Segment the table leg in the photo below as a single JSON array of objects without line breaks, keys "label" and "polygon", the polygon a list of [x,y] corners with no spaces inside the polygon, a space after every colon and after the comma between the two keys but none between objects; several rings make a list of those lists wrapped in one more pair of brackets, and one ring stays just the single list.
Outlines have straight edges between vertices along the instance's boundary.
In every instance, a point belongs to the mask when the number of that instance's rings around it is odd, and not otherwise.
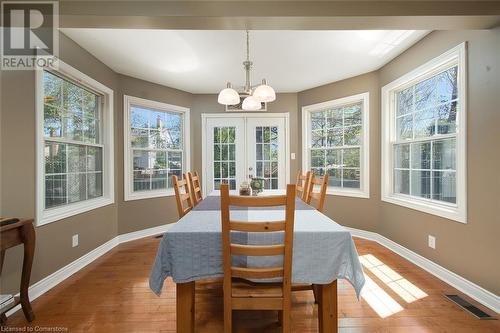
[{"label": "table leg", "polygon": [[20,302],[25,316],[28,321],[31,322],[34,320],[34,314],[30,302],[28,292],[35,247],[35,233],[33,225],[31,224],[26,224],[21,227],[21,237],[23,241],[24,245],[24,252],[22,272],[20,290]]},{"label": "table leg", "polygon": [[337,303],[337,279],[331,283],[324,285],[319,285],[319,304],[318,308],[319,330],[322,333],[334,333],[338,332],[338,326]]},{"label": "table leg", "polygon": [[195,282],[189,282],[187,283],[176,283],[176,321],[177,333],[194,333],[195,313]]}]

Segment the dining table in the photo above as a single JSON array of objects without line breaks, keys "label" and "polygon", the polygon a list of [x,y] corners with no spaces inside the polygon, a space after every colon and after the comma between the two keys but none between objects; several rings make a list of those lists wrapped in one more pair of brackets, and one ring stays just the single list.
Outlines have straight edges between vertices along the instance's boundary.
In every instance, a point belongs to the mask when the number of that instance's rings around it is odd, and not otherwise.
[{"label": "dining table", "polygon": [[[214,191],[207,196],[196,206],[165,232],[159,246],[149,279],[149,285],[153,292],[160,296],[165,278],[171,277],[176,284],[176,327],[178,333],[191,333],[195,331],[195,281],[223,277],[222,236],[220,201],[219,191]],[[295,205],[294,233],[292,267],[292,283],[314,285],[318,294],[318,326],[320,332],[338,332],[337,304],[337,280],[345,279],[352,285],[359,299],[365,280],[354,242],[348,230],[297,197]],[[231,218],[246,221],[266,221],[284,219],[284,207],[230,207]],[[283,232],[256,233],[250,232],[232,232],[231,239],[235,243],[259,245],[279,244],[283,242]],[[234,256],[232,264],[251,267],[271,267],[281,263],[282,257],[278,256],[254,257]],[[284,194],[283,190],[267,190],[258,195],[273,195]],[[237,195],[237,191],[232,191],[231,195]]]}]

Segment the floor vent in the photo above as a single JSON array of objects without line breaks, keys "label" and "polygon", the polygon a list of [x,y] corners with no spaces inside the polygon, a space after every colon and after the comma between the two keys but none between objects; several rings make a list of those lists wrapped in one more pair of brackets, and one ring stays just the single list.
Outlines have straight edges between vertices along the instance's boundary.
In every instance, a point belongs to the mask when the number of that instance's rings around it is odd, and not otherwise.
[{"label": "floor vent", "polygon": [[484,320],[497,320],[496,318],[491,316],[475,306],[467,301],[461,297],[457,295],[451,295],[453,294],[444,296],[467,311],[479,319]]},{"label": "floor vent", "polygon": [[154,238],[158,239],[163,237],[163,234],[158,235],[154,236]]}]

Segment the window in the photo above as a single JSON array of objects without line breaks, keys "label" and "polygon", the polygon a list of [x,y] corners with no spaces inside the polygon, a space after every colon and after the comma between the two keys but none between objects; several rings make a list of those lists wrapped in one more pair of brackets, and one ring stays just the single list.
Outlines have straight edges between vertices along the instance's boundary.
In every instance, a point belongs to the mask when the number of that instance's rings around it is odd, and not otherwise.
[{"label": "window", "polygon": [[369,198],[369,147],[368,118],[369,92],[357,95],[303,107],[303,170],[310,170],[320,177],[328,173],[329,179],[329,185],[328,194]]},{"label": "window", "polygon": [[189,170],[189,109],[129,96],[124,97],[125,112],[124,122],[125,134],[125,200],[131,200],[164,196],[174,195],[171,178],[174,174],[181,179],[183,173]]},{"label": "window", "polygon": [[382,194],[382,200],[463,222],[466,220],[465,205],[465,139],[465,44],[462,44],[382,88],[383,107]]},{"label": "window", "polygon": [[113,147],[112,108],[113,91],[59,60],[59,70],[46,69],[37,71],[37,92],[38,150],[37,224],[41,225],[113,203]]}]

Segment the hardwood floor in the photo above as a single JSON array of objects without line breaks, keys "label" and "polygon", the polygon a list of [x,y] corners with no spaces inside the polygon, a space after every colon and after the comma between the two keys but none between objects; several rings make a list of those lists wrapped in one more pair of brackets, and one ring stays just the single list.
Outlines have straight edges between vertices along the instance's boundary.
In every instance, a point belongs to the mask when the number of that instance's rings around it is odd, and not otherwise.
[{"label": "hardwood floor", "polygon": [[[120,245],[56,287],[32,302],[36,318],[29,326],[66,328],[70,332],[175,332],[175,286],[170,278],[166,281],[161,298],[154,295],[148,285],[148,278],[160,239],[149,238]],[[461,293],[414,265],[374,242],[355,239],[358,251],[366,265],[365,272],[371,281],[367,287],[369,291],[365,297],[358,301],[351,286],[341,279],[338,286],[339,332],[500,332],[500,321],[480,321],[443,297],[444,293]],[[219,283],[197,283],[196,312],[196,332],[223,332],[222,288]],[[317,332],[317,309],[311,291],[293,293],[292,314],[292,332]],[[236,311],[233,316],[234,332],[281,332],[277,325],[277,316],[276,312]],[[23,327],[27,324],[20,310],[8,319],[8,326]],[[493,312],[473,302],[488,313]]]}]

